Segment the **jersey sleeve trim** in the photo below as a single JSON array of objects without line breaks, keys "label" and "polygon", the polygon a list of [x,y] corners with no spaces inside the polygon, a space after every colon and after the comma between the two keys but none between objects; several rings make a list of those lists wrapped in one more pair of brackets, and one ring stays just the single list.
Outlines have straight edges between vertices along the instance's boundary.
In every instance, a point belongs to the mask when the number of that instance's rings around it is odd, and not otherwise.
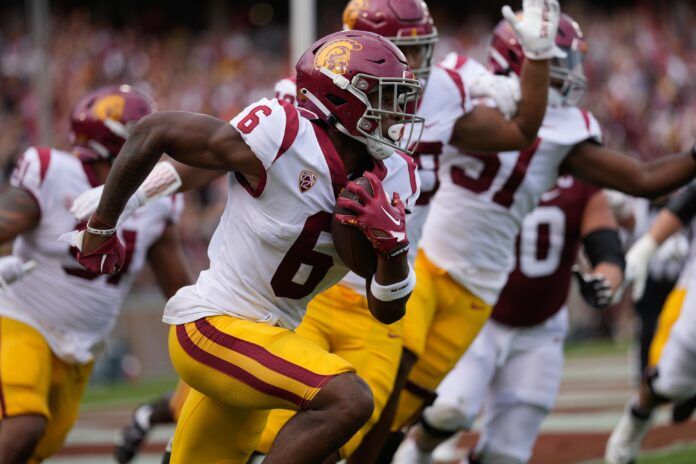
[{"label": "jersey sleeve trim", "polygon": [[586,140],[592,140],[598,143],[602,144],[602,137],[601,130],[598,123],[592,114],[586,109],[578,108],[583,119],[588,136],[587,136]]},{"label": "jersey sleeve trim", "polygon": [[383,181],[386,177],[388,173],[387,168],[382,160],[373,159],[373,169],[370,171],[377,176],[380,181]]},{"label": "jersey sleeve trim", "polygon": [[416,194],[418,190],[416,175],[417,166],[411,157],[400,152],[396,152],[396,156],[397,155],[404,159],[407,165],[409,174],[409,178],[412,191],[412,195]]},{"label": "jersey sleeve trim", "polygon": [[37,147],[37,151],[39,159],[40,167],[39,180],[39,186],[41,186],[45,178],[46,173],[49,167],[51,159],[51,151],[50,147]]},{"label": "jersey sleeve trim", "polygon": [[253,188],[249,182],[244,175],[238,172],[234,172],[236,178],[242,186],[252,197],[257,198],[263,193],[267,180],[267,171],[263,169],[260,173],[260,177],[256,188]]},{"label": "jersey sleeve trim", "polygon": [[589,116],[587,110],[580,109],[581,114],[585,123],[586,128],[589,133],[590,130],[590,121]]},{"label": "jersey sleeve trim", "polygon": [[[10,178],[10,185],[26,192],[32,197],[38,208],[41,215],[43,209],[41,200],[42,196],[41,188],[50,162],[51,151],[49,147],[46,152],[42,149],[35,147],[29,147],[21,156],[18,160]],[[45,153],[40,154],[39,150]]]},{"label": "jersey sleeve trim", "polygon": [[330,174],[335,197],[337,198],[341,191],[345,186],[348,179],[343,162],[337,152],[325,130],[316,123],[312,123],[318,143],[327,163]]},{"label": "jersey sleeve trim", "polygon": [[286,118],[284,132],[282,141],[278,151],[273,161],[274,162],[284,154],[293,144],[299,132],[299,119],[297,111],[293,105],[284,100],[278,100],[284,111]]},{"label": "jersey sleeve trim", "polygon": [[461,106],[466,109],[467,105],[466,92],[463,80],[460,74],[453,70],[445,67],[444,66],[440,66],[449,76],[452,80],[455,86],[459,92],[461,100]]}]

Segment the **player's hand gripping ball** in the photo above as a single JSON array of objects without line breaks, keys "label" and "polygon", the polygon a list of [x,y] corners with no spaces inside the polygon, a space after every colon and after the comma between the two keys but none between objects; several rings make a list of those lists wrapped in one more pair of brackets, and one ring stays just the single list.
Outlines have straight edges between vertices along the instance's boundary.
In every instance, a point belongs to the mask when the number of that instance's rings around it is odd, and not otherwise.
[{"label": "player's hand gripping ball", "polygon": [[[346,265],[363,277],[369,277],[374,273],[376,266],[374,251],[389,260],[408,251],[408,240],[406,235],[405,206],[396,192],[393,199],[389,199],[378,177],[369,171],[363,177],[348,183],[338,199],[332,226],[332,235],[339,255]],[[356,228],[362,231],[363,238],[358,238],[357,233],[345,230],[346,226]],[[371,244],[373,250],[369,254],[364,238]]]}]

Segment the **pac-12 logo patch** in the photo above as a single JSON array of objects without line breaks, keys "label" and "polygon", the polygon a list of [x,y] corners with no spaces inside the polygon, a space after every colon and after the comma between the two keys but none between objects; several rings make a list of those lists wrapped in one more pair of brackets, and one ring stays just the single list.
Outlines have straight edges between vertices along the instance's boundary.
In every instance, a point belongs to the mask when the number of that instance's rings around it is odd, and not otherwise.
[{"label": "pac-12 logo patch", "polygon": [[316,182],[317,178],[317,174],[311,171],[303,169],[300,173],[299,178],[299,188],[301,193],[304,193],[310,189]]}]

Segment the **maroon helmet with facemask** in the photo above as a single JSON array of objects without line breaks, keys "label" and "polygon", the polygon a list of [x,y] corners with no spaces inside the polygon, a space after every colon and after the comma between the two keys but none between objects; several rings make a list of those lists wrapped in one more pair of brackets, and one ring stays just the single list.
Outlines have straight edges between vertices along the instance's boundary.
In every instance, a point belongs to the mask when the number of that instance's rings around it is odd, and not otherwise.
[{"label": "maroon helmet with facemask", "polygon": [[133,124],[141,118],[156,111],[156,104],[149,96],[127,85],[101,87],[81,99],[76,106],[71,116],[71,142],[73,146],[72,150],[81,161],[111,160],[118,154],[126,139]]},{"label": "maroon helmet with facemask", "polygon": [[387,38],[399,47],[406,46],[421,46],[425,47],[423,63],[420,68],[412,70],[417,78],[428,78],[432,65],[432,59],[434,46],[438,40],[438,33],[426,4],[421,0],[351,0],[346,7],[343,14],[343,20],[344,30],[359,30],[377,33]]},{"label": "maroon helmet with facemask", "polygon": [[377,158],[387,157],[396,149],[410,153],[408,149],[419,140],[424,120],[414,114],[421,88],[410,69],[402,52],[388,40],[376,34],[363,31],[341,31],[320,39],[305,52],[296,65],[297,96],[298,106],[311,112],[335,129],[366,144],[371,155]]},{"label": "maroon helmet with facemask", "polygon": [[[582,97],[587,85],[587,81],[584,74],[583,63],[588,46],[579,24],[566,14],[562,13],[560,19],[556,39],[556,45],[568,55],[564,58],[552,58],[550,69],[551,86],[553,91],[550,95],[549,103],[555,101],[560,104],[572,106],[577,104]],[[503,20],[495,27],[488,53],[488,65],[493,73],[506,75],[512,72],[518,75],[521,73],[522,63],[525,57],[522,48],[517,39],[515,33],[507,21]]]}]

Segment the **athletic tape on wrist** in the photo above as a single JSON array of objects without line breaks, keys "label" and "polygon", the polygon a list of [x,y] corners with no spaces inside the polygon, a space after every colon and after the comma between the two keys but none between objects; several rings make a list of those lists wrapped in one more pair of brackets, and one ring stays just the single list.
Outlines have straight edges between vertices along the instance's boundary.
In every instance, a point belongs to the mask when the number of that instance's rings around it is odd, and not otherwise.
[{"label": "athletic tape on wrist", "polygon": [[370,291],[374,297],[381,301],[387,302],[397,300],[406,296],[412,292],[415,286],[416,280],[416,275],[409,263],[409,272],[406,278],[400,282],[387,285],[381,285],[375,281],[374,275],[373,275],[370,286]]}]

